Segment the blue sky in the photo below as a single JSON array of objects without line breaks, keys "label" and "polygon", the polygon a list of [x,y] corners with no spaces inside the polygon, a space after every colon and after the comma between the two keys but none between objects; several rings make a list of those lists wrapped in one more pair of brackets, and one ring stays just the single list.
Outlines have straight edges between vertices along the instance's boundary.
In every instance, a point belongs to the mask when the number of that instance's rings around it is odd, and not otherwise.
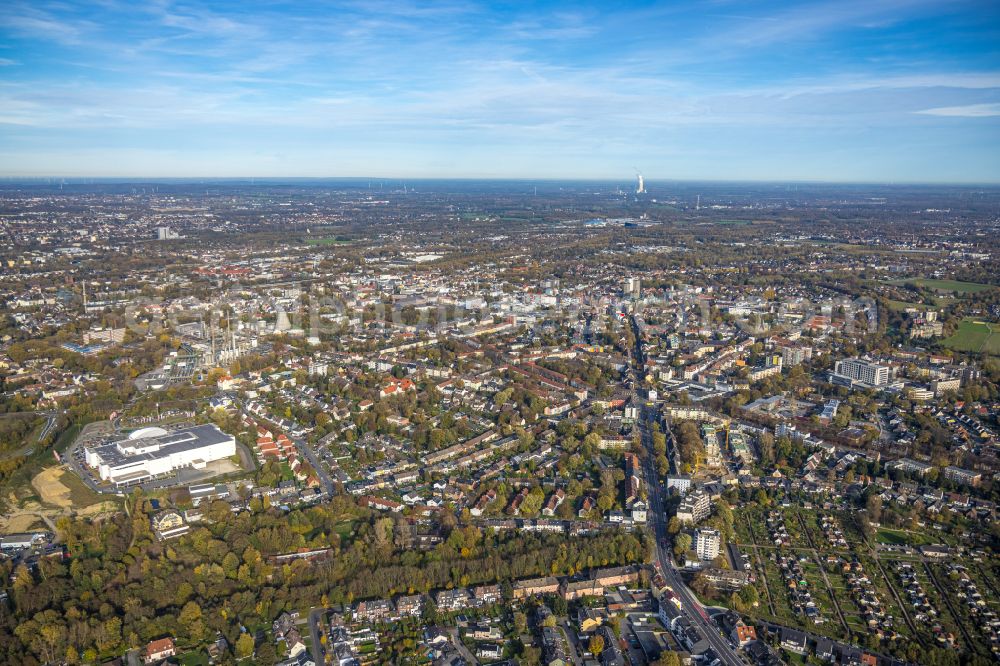
[{"label": "blue sky", "polygon": [[650,179],[822,180],[892,182],[1000,182],[1000,3],[914,0],[840,0],[788,3],[718,0],[659,3],[438,3],[403,0],[227,2],[8,0],[0,5],[0,175],[17,176],[302,176],[630,178],[637,167]]}]

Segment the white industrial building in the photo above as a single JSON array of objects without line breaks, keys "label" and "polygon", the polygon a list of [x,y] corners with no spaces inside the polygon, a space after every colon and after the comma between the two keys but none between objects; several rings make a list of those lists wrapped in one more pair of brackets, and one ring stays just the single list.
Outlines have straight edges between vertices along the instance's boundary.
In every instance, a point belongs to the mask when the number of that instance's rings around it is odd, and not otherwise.
[{"label": "white industrial building", "polygon": [[131,433],[127,439],[86,449],[86,463],[98,471],[100,478],[120,486],[141,483],[153,478],[169,474],[179,469],[188,467],[196,469],[204,468],[209,462],[230,457],[236,453],[234,437],[223,432],[216,425],[201,425],[174,431],[168,431],[158,427],[144,428]]}]

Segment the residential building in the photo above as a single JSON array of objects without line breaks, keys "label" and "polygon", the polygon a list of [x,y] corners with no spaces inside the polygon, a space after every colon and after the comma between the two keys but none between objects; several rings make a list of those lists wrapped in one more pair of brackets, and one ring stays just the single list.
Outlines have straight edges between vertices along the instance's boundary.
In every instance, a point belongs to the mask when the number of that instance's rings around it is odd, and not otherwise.
[{"label": "residential building", "polygon": [[501,590],[499,585],[486,585],[482,586],[478,586],[473,589],[473,597],[477,606],[485,606],[497,603],[502,600]]},{"label": "residential building", "polygon": [[143,659],[145,664],[154,664],[176,655],[176,650],[174,640],[170,637],[160,639],[149,642],[144,650]]},{"label": "residential building", "polygon": [[396,601],[397,614],[402,617],[415,617],[421,615],[423,608],[423,596],[419,594],[400,596]]},{"label": "residential building", "polygon": [[703,489],[696,489],[685,496],[678,507],[676,515],[681,523],[697,523],[707,518],[711,513],[711,501],[709,496]]},{"label": "residential building", "polygon": [[721,537],[719,531],[712,529],[702,528],[695,530],[694,538],[694,549],[700,559],[705,560],[713,560],[719,555],[720,549]]},{"label": "residential building", "polygon": [[553,594],[558,592],[560,584],[557,578],[550,576],[538,578],[516,581],[513,585],[513,595],[515,599],[523,599],[532,596],[544,594]]},{"label": "residential building", "polygon": [[691,479],[689,476],[677,475],[667,476],[667,489],[680,495],[685,495],[691,489]]},{"label": "residential building", "polygon": [[962,485],[969,485],[975,487],[979,486],[982,479],[982,474],[974,471],[953,466],[948,466],[943,469],[945,478]]},{"label": "residential building", "polygon": [[440,611],[449,612],[464,609],[471,606],[471,596],[468,590],[464,588],[457,588],[450,590],[443,590],[438,592],[435,599],[435,603]]}]

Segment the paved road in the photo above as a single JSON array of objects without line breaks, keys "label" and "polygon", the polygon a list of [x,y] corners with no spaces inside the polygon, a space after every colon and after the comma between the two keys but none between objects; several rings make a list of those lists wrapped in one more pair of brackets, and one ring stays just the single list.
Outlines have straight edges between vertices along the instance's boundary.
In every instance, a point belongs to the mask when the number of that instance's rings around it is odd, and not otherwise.
[{"label": "paved road", "polygon": [[[660,570],[669,586],[680,597],[682,611],[700,631],[723,664],[727,666],[741,666],[745,663],[727,639],[723,638],[717,625],[709,619],[704,607],[687,587],[676,568],[671,555],[664,545],[667,534],[665,513],[663,509],[663,490],[657,479],[652,455],[647,456],[646,469],[652,519],[650,523],[656,540],[656,555]],[[643,433],[643,440],[649,440],[647,446],[652,454],[652,437],[647,433]]]},{"label": "paved road", "polygon": [[[324,651],[320,640],[321,636],[320,623],[325,616],[325,609],[321,609],[317,608],[310,611],[308,618],[309,629],[311,638],[312,648],[311,647],[313,661],[318,665],[324,664]],[[324,626],[323,632],[326,631]]]},{"label": "paved road", "polygon": [[37,437],[36,441],[41,442],[55,427],[57,423],[57,413],[53,412],[47,415],[47,422]]},{"label": "paved road", "polygon": [[[657,475],[652,437],[652,425],[656,418],[656,409],[643,405],[639,421],[642,442],[647,450],[645,469],[649,493],[650,519],[649,526],[654,533],[657,563],[668,585],[680,598],[682,611],[706,639],[724,666],[745,666],[746,662],[741,657],[739,652],[722,636],[718,627],[709,617],[704,607],[684,583],[670,553],[665,546],[667,534],[667,520],[664,509],[665,493]],[[635,379],[642,378],[645,355],[642,347],[641,334],[637,320],[633,315],[630,319],[636,339],[636,347],[631,356]]]},{"label": "paved road", "polygon": [[[285,433],[298,450],[314,469],[321,484],[328,497],[332,497],[335,493],[335,485],[333,480],[321,465],[319,460],[308,443],[304,440],[288,433]],[[263,421],[267,422],[280,431],[285,432],[278,425],[269,419],[250,412],[246,409],[242,402],[235,403],[244,415],[249,419]]]},{"label": "paved road", "polygon": [[569,648],[569,654],[574,664],[578,665],[583,663],[583,659],[581,653],[586,651],[586,647],[579,644],[577,633],[571,628],[568,618],[564,618],[560,624],[560,628],[565,636],[567,644]]},{"label": "paved road", "polygon": [[[0,414],[0,419],[16,417],[22,417],[33,414],[37,415],[46,416],[47,421],[34,441],[41,442],[50,432],[56,425],[60,412],[54,411],[38,411],[36,412],[15,412]],[[17,450],[8,452],[0,456],[0,460],[31,455],[34,451],[34,444],[28,443]]]},{"label": "paved road", "polygon": [[466,661],[471,666],[478,666],[480,662],[466,646],[461,639],[458,628],[450,628],[448,630],[453,644],[459,653]]}]

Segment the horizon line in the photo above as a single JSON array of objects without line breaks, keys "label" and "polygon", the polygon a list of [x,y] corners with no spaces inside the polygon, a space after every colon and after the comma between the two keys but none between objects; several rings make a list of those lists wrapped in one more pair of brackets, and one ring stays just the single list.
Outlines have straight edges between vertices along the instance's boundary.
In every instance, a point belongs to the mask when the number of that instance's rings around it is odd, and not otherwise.
[{"label": "horizon line", "polygon": [[[167,181],[178,182],[217,181],[312,181],[335,180],[422,182],[445,182],[450,181],[473,182],[501,182],[596,183],[635,182],[635,176],[628,178],[606,177],[568,177],[468,176],[417,176],[413,177],[361,175],[355,176],[282,176],[268,175],[246,176],[163,176],[145,175],[123,176],[81,176],[57,175],[17,176],[0,174],[0,184],[7,182],[38,182],[60,180],[68,184],[72,181],[94,181],[126,183]],[[781,179],[697,178],[647,177],[643,174],[645,183],[761,184],[852,185],[885,186],[929,186],[1000,187],[1000,181],[930,180],[888,180],[884,181],[866,180]],[[71,184],[94,184],[74,182]]]}]

